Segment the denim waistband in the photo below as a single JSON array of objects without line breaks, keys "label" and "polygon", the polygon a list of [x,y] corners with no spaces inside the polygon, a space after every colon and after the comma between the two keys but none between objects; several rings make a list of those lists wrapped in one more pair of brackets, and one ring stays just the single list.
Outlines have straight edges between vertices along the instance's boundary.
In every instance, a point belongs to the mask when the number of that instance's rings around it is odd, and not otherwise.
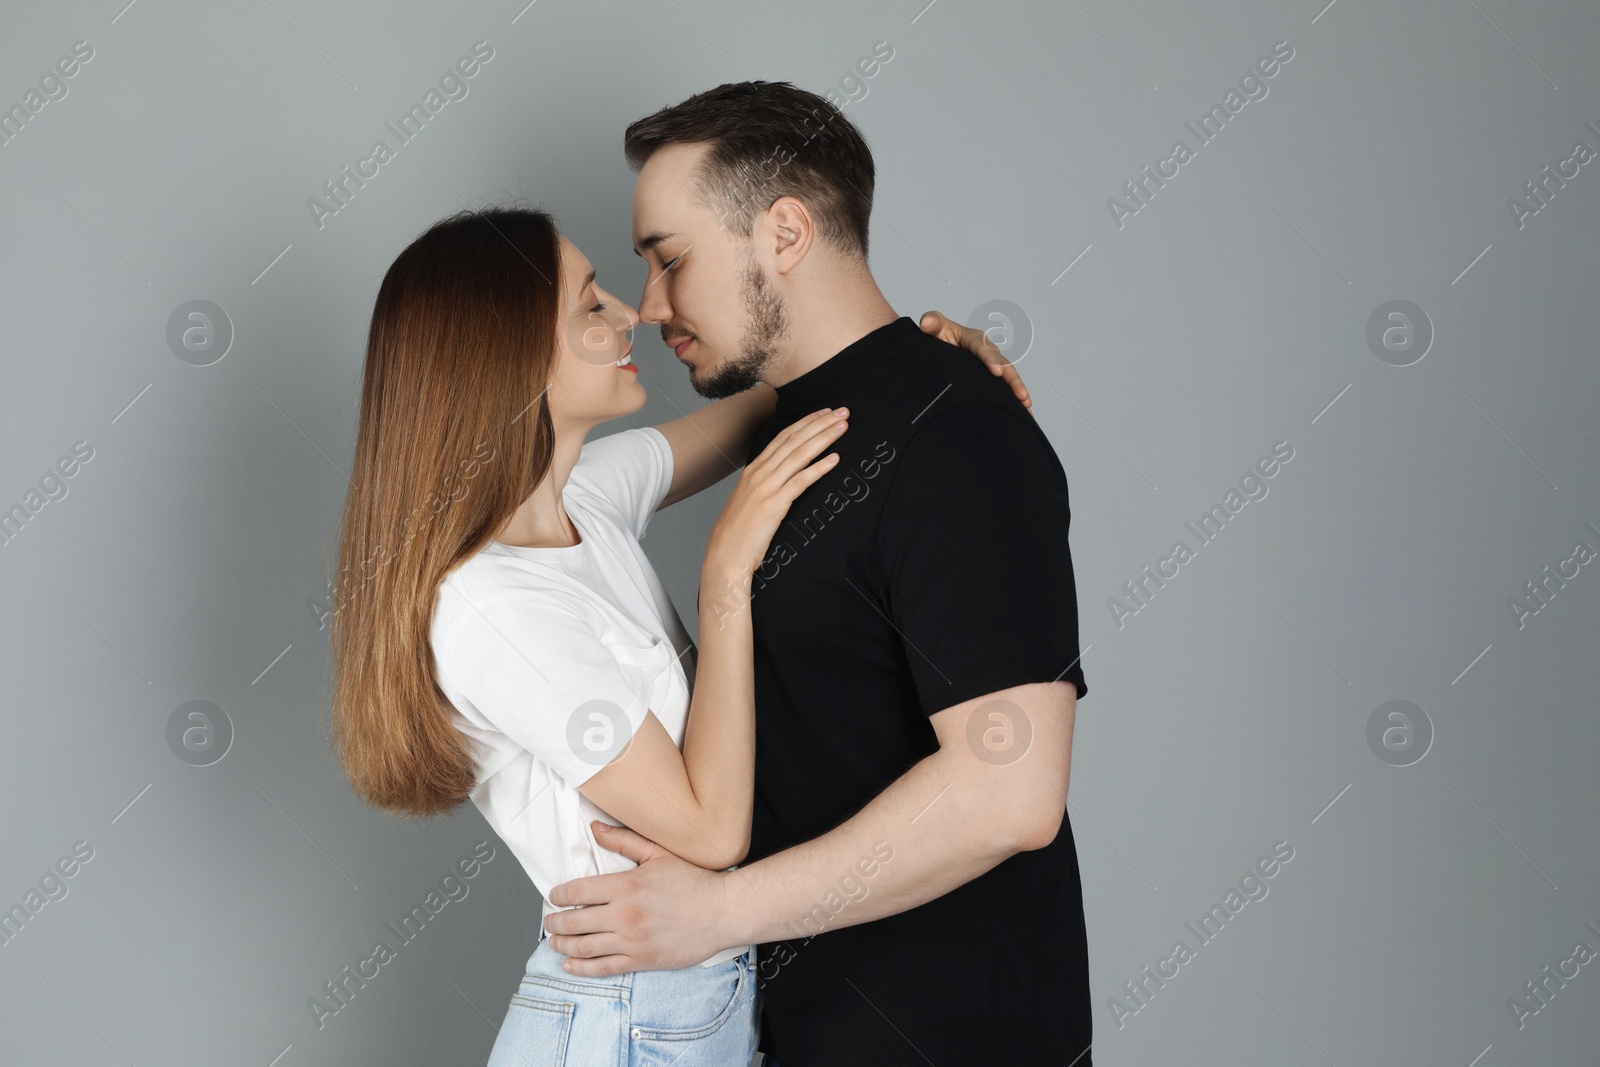
[{"label": "denim waistband", "polygon": [[[721,955],[725,952],[732,952],[732,948],[721,950],[709,958],[712,962],[702,962],[694,966],[705,968],[721,965],[743,956],[746,966],[753,969],[756,965],[756,945],[750,944],[723,960],[717,960],[716,956]],[[626,984],[625,980],[629,972],[623,974],[585,978],[585,981],[613,984]],[[549,932],[541,925],[539,943],[536,949],[545,948],[549,940]],[[550,945],[548,950],[557,957],[566,958]]]}]

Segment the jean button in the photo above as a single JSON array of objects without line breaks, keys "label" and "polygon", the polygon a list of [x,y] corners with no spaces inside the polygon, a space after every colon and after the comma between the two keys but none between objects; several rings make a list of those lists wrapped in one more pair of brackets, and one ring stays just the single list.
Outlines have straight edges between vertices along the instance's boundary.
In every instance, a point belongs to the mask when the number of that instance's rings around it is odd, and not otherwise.
[{"label": "jean button", "polygon": [[635,1039],[641,1038],[641,1028],[635,1027],[631,1031],[631,1037]]}]

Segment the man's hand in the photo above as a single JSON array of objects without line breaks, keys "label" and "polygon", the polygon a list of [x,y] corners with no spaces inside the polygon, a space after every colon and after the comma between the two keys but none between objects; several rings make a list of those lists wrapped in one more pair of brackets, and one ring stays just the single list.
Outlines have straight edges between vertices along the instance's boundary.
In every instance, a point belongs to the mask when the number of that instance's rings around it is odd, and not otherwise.
[{"label": "man's hand", "polygon": [[554,912],[543,920],[553,950],[572,958],[563,964],[566,972],[590,978],[641,970],[675,969],[695,964],[734,944],[720,926],[729,916],[725,880],[732,875],[695,866],[633,831],[594,820],[592,824],[598,843],[639,863],[634,870],[575,879],[552,886],[548,898],[555,906],[584,905],[581,909]]},{"label": "man's hand", "polygon": [[923,331],[964,349],[984,362],[994,374],[1003,378],[1031,413],[1031,401],[1029,393],[1015,368],[984,331],[954,322],[937,311],[927,311],[920,320],[918,325]]}]

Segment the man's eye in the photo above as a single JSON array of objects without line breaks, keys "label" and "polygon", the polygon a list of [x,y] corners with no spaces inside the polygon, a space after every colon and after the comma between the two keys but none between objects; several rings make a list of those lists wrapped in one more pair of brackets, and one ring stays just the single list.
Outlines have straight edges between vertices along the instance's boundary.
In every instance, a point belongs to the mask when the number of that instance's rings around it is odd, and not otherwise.
[{"label": "man's eye", "polygon": [[681,255],[663,264],[663,272],[669,271],[681,258]]}]

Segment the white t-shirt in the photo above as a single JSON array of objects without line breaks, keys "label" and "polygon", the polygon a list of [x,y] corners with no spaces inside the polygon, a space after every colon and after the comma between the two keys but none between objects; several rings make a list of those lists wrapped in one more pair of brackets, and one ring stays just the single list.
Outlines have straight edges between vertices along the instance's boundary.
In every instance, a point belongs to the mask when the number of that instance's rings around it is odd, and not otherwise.
[{"label": "white t-shirt", "polygon": [[[655,427],[641,427],[586,441],[562,491],[564,507],[583,539],[575,546],[528,548],[492,541],[448,576],[439,591],[430,629],[439,685],[454,707],[452,722],[473,741],[479,762],[472,800],[525,869],[545,900],[540,918],[560,909],[547,901],[550,886],[573,878],[633,869],[635,862],[595,843],[589,820],[619,824],[576,789],[617,755],[651,710],[681,749],[697,652],[639,542],[654,511],[669,491],[674,467],[670,444]],[[736,946],[713,955],[704,966],[737,956],[751,946]]]}]

